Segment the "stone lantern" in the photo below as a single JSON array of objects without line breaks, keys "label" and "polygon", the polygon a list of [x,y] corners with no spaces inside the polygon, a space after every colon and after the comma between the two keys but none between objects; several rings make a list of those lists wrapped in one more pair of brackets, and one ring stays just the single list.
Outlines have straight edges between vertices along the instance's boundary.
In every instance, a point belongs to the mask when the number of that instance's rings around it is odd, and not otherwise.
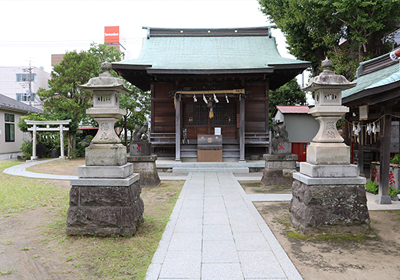
[{"label": "stone lantern", "polygon": [[142,199],[140,198],[141,188],[139,184],[139,175],[133,172],[133,165],[127,162],[126,147],[122,145],[114,129],[114,125],[119,118],[125,115],[125,111],[119,108],[119,93],[130,93],[123,85],[123,80],[112,76],[109,72],[111,68],[111,63],[106,62],[101,65],[104,72],[97,77],[90,79],[86,85],[81,85],[80,88],[93,94],[93,107],[85,111],[98,122],[99,126],[98,132],[85,152],[85,166],[79,167],[78,172],[79,176],[77,180],[71,180],[70,203],[67,215],[67,235],[95,235],[102,236],[115,235],[132,236],[136,231],[138,225],[143,219],[143,213],[144,207]]},{"label": "stone lantern", "polygon": [[307,149],[307,162],[300,163],[300,171],[293,174],[294,181],[292,187],[293,196],[290,207],[290,217],[293,223],[305,232],[315,228],[334,226],[343,226],[348,229],[352,226],[358,227],[362,230],[369,227],[369,218],[365,190],[366,178],[358,176],[357,166],[350,164],[350,148],[345,144],[336,127],[336,123],[343,115],[349,111],[348,107],[342,105],[341,91],[355,86],[357,84],[349,82],[346,78],[331,71],[332,61],[326,59],[321,64],[324,70],[319,76],[312,78],[309,85],[302,90],[315,92],[315,107],[310,109],[308,113],[315,117],[320,125],[319,130]]}]

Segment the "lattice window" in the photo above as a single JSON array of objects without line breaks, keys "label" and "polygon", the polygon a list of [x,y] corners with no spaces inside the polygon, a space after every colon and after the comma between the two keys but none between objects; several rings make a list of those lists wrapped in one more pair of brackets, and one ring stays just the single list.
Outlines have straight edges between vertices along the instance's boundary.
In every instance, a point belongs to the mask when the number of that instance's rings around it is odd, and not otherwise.
[{"label": "lattice window", "polygon": [[208,125],[208,113],[209,111],[206,104],[196,103],[186,103],[184,105],[183,124],[186,125]]},{"label": "lattice window", "polygon": [[[206,104],[198,103],[184,103],[183,124],[186,125],[191,125],[204,126],[208,125],[209,110]],[[211,120],[211,125],[216,126],[220,126],[227,125],[236,126],[236,114],[237,110],[236,107],[236,103],[222,104],[215,104],[214,102],[213,107],[214,116]]]},{"label": "lattice window", "polygon": [[213,104],[214,116],[211,120],[211,125],[219,126],[228,125],[235,125],[236,127],[236,114],[237,110],[236,107],[236,103],[230,103],[228,104]]}]

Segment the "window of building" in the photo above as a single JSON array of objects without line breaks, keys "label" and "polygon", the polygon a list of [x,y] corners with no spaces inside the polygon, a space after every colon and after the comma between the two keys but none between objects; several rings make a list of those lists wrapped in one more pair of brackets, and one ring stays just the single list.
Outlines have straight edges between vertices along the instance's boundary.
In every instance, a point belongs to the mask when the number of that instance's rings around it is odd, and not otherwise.
[{"label": "window of building", "polygon": [[14,142],[15,140],[15,126],[14,121],[15,123],[15,118],[14,114],[11,114],[5,113],[5,142]]},{"label": "window of building", "polygon": [[[29,95],[26,93],[17,93],[16,96],[16,100],[19,101],[29,101]],[[36,94],[34,93],[32,93],[32,97],[31,101],[37,101],[36,98]]]},{"label": "window of building", "polygon": [[[29,73],[17,73],[16,76],[16,81],[19,82],[29,82]],[[37,80],[37,75],[35,73],[31,73],[31,80],[32,82],[36,82]]]}]

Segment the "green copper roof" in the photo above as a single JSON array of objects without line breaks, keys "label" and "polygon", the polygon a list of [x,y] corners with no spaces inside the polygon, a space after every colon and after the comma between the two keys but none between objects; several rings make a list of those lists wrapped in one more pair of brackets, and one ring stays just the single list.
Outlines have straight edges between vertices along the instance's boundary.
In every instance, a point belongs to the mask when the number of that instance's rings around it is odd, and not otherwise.
[{"label": "green copper roof", "polygon": [[[275,68],[306,68],[310,62],[285,58],[281,57],[277,49],[275,38],[268,35],[268,31],[262,33],[263,30],[268,30],[268,27],[263,27],[258,29],[258,33],[241,33],[241,29],[218,29],[233,32],[229,33],[218,32],[212,29],[199,29],[195,33],[192,29],[179,31],[181,29],[158,29],[163,34],[151,35],[144,39],[141,53],[137,59],[126,60],[112,65],[128,65],[142,67],[148,70],[201,70],[248,69],[263,69],[267,72],[271,71]],[[170,31],[167,35],[164,31]]]},{"label": "green copper roof", "polygon": [[396,82],[400,81],[400,69],[399,62],[391,61],[389,57],[389,53],[384,55],[361,63],[359,68],[357,71],[357,78],[353,81],[357,83],[356,87],[346,90],[342,92],[342,98],[350,97],[351,96],[362,91],[380,87]]}]

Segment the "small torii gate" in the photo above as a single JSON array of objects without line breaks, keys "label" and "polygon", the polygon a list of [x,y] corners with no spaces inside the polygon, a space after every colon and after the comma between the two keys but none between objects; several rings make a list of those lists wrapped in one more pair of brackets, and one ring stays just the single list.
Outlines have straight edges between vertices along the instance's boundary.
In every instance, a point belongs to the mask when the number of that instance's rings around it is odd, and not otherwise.
[{"label": "small torii gate", "polygon": [[[71,119],[67,119],[69,120],[53,121],[41,121],[27,120],[23,120],[29,125],[33,125],[33,127],[28,128],[28,131],[33,131],[33,140],[32,153],[31,160],[37,160],[36,151],[36,132],[39,131],[59,131],[60,133],[60,152],[61,154],[59,158],[64,159],[65,159],[64,152],[64,142],[63,131],[69,131],[69,127],[64,127],[64,125],[68,125],[71,121]],[[58,127],[50,127],[50,126],[58,125]],[[42,125],[46,125],[46,127],[37,127],[40,126],[44,126]]]}]

